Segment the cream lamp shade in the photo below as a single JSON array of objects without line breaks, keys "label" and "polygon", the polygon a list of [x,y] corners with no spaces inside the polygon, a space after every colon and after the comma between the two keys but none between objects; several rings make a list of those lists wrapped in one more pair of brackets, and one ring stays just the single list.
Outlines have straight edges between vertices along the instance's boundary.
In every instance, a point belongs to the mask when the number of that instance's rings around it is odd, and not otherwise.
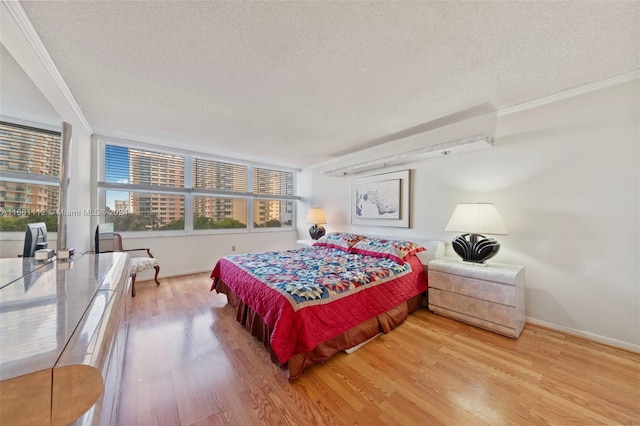
[{"label": "cream lamp shade", "polygon": [[457,205],[445,229],[447,231],[463,232],[464,234],[458,236],[452,240],[452,246],[455,252],[466,262],[483,265],[486,261],[494,256],[499,252],[500,244],[495,240],[480,234],[507,235],[507,231],[501,217],[496,208],[492,203],[464,203]]},{"label": "cream lamp shade", "polygon": [[307,223],[313,224],[309,230],[309,234],[314,241],[320,238],[325,235],[325,230],[322,224],[326,224],[327,222],[325,214],[322,208],[318,207],[313,207],[315,208],[310,208],[307,214]]},{"label": "cream lamp shade", "polygon": [[319,207],[309,208],[307,215],[306,222],[309,224],[313,224],[317,225],[321,224],[325,224],[327,223],[325,214],[322,208]]},{"label": "cream lamp shade", "polygon": [[507,235],[507,231],[501,217],[494,204],[490,203],[465,203],[457,205],[445,229],[447,231],[451,231],[464,232],[474,234]]}]

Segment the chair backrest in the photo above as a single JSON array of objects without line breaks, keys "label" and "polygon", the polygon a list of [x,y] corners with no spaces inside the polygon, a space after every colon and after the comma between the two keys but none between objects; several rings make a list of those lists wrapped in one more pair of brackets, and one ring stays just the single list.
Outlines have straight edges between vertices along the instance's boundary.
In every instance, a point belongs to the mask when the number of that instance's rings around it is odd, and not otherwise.
[{"label": "chair backrest", "polygon": [[94,249],[96,253],[110,252],[114,251],[113,242],[114,244],[114,239],[113,224],[106,223],[100,224],[96,227],[94,243]]},{"label": "chair backrest", "polygon": [[96,229],[95,238],[95,253],[116,252],[124,252],[121,235],[112,231],[101,232],[99,225]]}]

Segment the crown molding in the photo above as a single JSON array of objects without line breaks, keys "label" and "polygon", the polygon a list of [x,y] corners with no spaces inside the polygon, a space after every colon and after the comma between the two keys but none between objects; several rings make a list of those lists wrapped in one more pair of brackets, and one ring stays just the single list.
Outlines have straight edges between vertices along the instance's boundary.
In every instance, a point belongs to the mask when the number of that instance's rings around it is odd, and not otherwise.
[{"label": "crown molding", "polygon": [[555,94],[536,99],[509,107],[501,109],[497,111],[497,116],[500,117],[530,109],[591,92],[620,84],[636,79],[640,79],[640,70],[636,70],[631,72],[623,74],[592,83],[588,83],[567,89]]},{"label": "crown molding", "polygon": [[71,109],[88,134],[92,134],[93,130],[81,110],[72,93],[64,80],[31,22],[19,1],[7,1],[3,0],[2,2],[18,27],[22,32],[33,49],[39,60],[41,61],[50,77],[58,88]]}]

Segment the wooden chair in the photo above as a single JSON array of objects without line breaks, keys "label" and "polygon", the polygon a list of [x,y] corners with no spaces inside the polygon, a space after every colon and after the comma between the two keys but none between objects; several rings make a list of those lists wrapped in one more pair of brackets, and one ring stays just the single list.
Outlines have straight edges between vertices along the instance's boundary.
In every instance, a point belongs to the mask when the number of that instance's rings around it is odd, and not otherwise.
[{"label": "wooden chair", "polygon": [[157,285],[159,285],[158,276],[160,268],[158,259],[154,258],[149,248],[127,249],[123,249],[122,239],[121,235],[117,233],[113,233],[114,239],[113,246],[114,252],[125,252],[146,251],[148,256],[149,257],[131,257],[130,262],[130,267],[129,272],[132,279],[132,297],[136,296],[135,287],[136,275],[140,272],[153,268],[155,269],[155,281]]}]

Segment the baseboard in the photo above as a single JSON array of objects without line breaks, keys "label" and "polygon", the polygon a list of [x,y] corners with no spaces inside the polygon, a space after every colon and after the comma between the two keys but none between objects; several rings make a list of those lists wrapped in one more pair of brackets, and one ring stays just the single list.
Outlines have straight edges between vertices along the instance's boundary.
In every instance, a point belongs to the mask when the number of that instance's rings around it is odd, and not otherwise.
[{"label": "baseboard", "polygon": [[205,269],[189,271],[184,271],[177,273],[169,274],[165,276],[167,277],[173,277],[189,275],[203,273],[208,272],[206,273],[211,273],[213,269],[214,268],[209,268]]},{"label": "baseboard", "polygon": [[599,343],[637,353],[640,353],[640,345],[630,343],[591,333],[552,323],[541,320],[535,318],[527,317],[526,322],[568,334],[579,337]]}]

